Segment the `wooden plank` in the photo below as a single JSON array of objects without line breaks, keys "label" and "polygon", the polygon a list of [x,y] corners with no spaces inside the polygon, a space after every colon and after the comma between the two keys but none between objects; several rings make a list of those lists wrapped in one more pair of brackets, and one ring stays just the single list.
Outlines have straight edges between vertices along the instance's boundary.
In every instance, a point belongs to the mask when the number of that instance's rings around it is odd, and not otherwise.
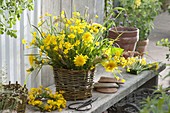
[{"label": "wooden plank", "polygon": [[85,12],[85,8],[89,7],[88,6],[88,0],[73,0],[73,4],[72,9],[73,11],[77,11],[81,13],[82,14],[86,13]]},{"label": "wooden plank", "polygon": [[[34,1],[34,5],[35,3],[34,8],[33,19],[34,21],[33,20],[34,25],[38,25],[39,19],[41,12],[40,14],[41,10],[41,1],[36,1],[38,0]],[[41,73],[38,73],[38,76],[37,74],[38,70],[36,70],[36,71],[32,73],[31,78],[31,87],[37,87],[41,85],[41,76],[42,78]],[[36,48],[31,51],[34,53],[38,53],[38,48],[37,50]]]},{"label": "wooden plank", "polygon": [[[96,13],[95,15],[96,11],[95,4],[96,0],[88,0],[88,7],[87,5],[89,14],[89,19],[94,21],[95,19],[95,17]],[[100,7],[100,6],[99,5],[99,7]]]},{"label": "wooden plank", "polygon": [[104,0],[94,0],[96,1],[95,4],[95,8],[96,10],[95,15],[98,15],[98,19],[97,17],[96,22],[100,23],[101,25],[103,23],[104,17],[104,7],[105,3]]},{"label": "wooden plank", "polygon": [[71,17],[72,11],[72,0],[67,0],[67,4],[65,0],[61,0],[61,12],[62,10],[66,12],[66,17],[69,18]]},{"label": "wooden plank", "polygon": [[48,12],[49,13],[55,15],[59,15],[61,10],[61,7],[60,0],[42,0],[42,4],[41,11],[42,9],[41,14],[43,15]]},{"label": "wooden plank", "polygon": [[41,82],[42,86],[45,86],[46,87],[51,85],[54,84],[54,79],[53,68],[50,66],[44,66],[41,71],[42,77]]},{"label": "wooden plank", "polygon": [[24,62],[25,64],[24,59],[24,45],[22,44],[22,40],[24,37],[24,18],[25,20],[24,15],[25,14],[21,14],[20,27],[20,36],[18,37],[20,41],[20,80],[21,82],[19,83],[23,84],[25,79],[25,73]]},{"label": "wooden plank", "polygon": [[10,37],[6,35],[5,36],[5,59],[6,63],[7,77],[7,81],[10,81],[10,59],[11,61],[10,56],[10,46],[9,42],[10,40],[9,39]]},{"label": "wooden plank", "polygon": [[13,74],[15,75],[12,75],[16,77],[14,77],[14,81],[17,81],[19,77],[18,78],[19,75],[17,73],[17,65],[16,67],[17,63],[17,45],[16,47],[17,43],[17,39],[14,39],[13,42],[13,60],[14,58],[13,65],[13,71],[14,69]]},{"label": "wooden plank", "polygon": [[[112,94],[107,94],[99,93],[95,91],[93,91],[93,97],[98,97],[97,101],[93,102],[92,105],[92,109],[91,109],[88,111],[76,111],[67,109],[63,109],[63,111],[59,113],[100,113],[106,110],[113,105],[135,90],[137,89],[148,81],[155,77],[156,76],[158,76],[158,73],[165,69],[165,64],[160,64],[159,69],[157,72],[151,71],[144,71],[140,74],[138,75],[134,75],[126,73],[121,74],[124,76],[124,77],[126,81],[125,84],[120,85],[120,87],[116,93]],[[95,74],[95,81],[99,81],[97,80],[101,77],[99,76],[109,76],[107,77],[113,76],[113,74],[106,72],[104,68],[100,66],[98,66],[96,71]],[[33,112],[35,111],[28,109],[27,109],[26,113]],[[53,86],[49,88],[53,89],[55,92],[55,86],[53,85]],[[72,101],[68,101],[67,104],[72,103]],[[58,111],[54,111],[51,113],[55,113]],[[34,112],[37,113],[41,113],[39,112]]]}]

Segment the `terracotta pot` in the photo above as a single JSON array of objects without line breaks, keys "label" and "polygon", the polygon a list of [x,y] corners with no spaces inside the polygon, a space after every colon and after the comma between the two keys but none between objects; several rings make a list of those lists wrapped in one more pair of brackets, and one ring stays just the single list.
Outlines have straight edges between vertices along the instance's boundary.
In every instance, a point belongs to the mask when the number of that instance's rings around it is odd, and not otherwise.
[{"label": "terracotta pot", "polygon": [[119,48],[122,48],[126,51],[135,51],[137,41],[139,40],[139,29],[135,28],[127,27],[113,27],[115,28],[111,28],[109,31],[109,35],[108,37],[113,39],[117,39],[116,38],[119,37],[118,39],[119,40],[115,42],[121,47]]},{"label": "terracotta pot", "polygon": [[145,53],[147,46],[149,42],[149,39],[141,41],[139,41],[137,42],[136,51],[138,51],[143,57],[144,52]]}]

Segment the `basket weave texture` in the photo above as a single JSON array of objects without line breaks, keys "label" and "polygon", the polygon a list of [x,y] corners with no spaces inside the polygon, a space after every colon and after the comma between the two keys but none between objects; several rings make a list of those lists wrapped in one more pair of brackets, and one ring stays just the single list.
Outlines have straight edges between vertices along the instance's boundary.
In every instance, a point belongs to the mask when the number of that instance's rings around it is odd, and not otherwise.
[{"label": "basket weave texture", "polygon": [[[23,88],[21,85],[17,83],[15,84],[10,84],[10,83],[7,85],[3,85],[3,89],[5,90],[1,91],[0,92],[0,100],[2,105],[5,105],[1,107],[3,107],[3,109],[0,109],[0,111],[7,110],[7,109],[11,109],[11,105],[12,107],[15,103],[16,104],[14,108],[12,109],[14,110],[18,113],[25,113],[26,105],[28,90],[25,85]],[[21,100],[21,103],[16,101],[15,98],[17,98]]]},{"label": "basket weave texture", "polygon": [[79,70],[69,70],[65,69],[53,68],[54,70],[54,74],[56,89],[56,91],[64,91],[64,93],[63,95],[66,100],[80,100],[88,98],[92,96],[92,89],[94,73],[94,70],[89,71]]}]

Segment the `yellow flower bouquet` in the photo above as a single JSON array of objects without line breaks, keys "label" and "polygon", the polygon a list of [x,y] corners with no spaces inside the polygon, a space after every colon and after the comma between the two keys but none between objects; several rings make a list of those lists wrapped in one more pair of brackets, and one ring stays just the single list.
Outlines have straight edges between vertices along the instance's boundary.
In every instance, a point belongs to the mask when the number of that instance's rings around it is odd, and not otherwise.
[{"label": "yellow flower bouquet", "polygon": [[[114,49],[113,46],[114,40],[110,40],[107,38],[103,40],[102,35],[106,28],[99,24],[88,20],[81,16],[79,12],[73,12],[72,18],[66,18],[65,12],[62,11],[60,16],[57,17],[50,14],[46,14],[45,20],[42,20],[38,25],[33,27],[38,31],[33,33],[33,39],[27,47],[32,46],[30,47],[38,48],[40,54],[33,54],[29,57],[31,66],[31,68],[27,70],[29,72],[35,69],[40,68],[44,65],[47,64],[52,66],[54,71],[54,76],[56,84],[56,91],[62,90],[65,91],[64,96],[67,100],[83,99],[91,96],[91,92],[93,80],[94,71],[96,64],[102,63],[104,67],[112,71],[118,67],[120,60],[116,60],[112,59],[112,56],[117,54],[118,55],[117,59],[119,58],[123,50],[121,49]],[[108,62],[104,64],[103,62]]]},{"label": "yellow flower bouquet", "polygon": [[159,62],[147,63],[146,59],[144,58],[136,57],[132,57],[127,59],[129,63],[128,63],[126,72],[127,71],[129,73],[138,75],[140,73],[145,70],[157,70],[159,66]]},{"label": "yellow flower bouquet", "polygon": [[43,112],[46,111],[50,112],[54,110],[62,111],[62,109],[66,107],[66,101],[63,96],[62,94],[64,93],[62,91],[53,93],[51,92],[53,91],[48,88],[45,88],[41,86],[38,88],[31,88],[30,92],[29,90],[28,99],[28,104],[32,106],[33,106],[37,107],[35,108]]},{"label": "yellow flower bouquet", "polygon": [[[88,70],[93,67],[94,67],[96,63],[98,63],[97,59],[102,59],[103,52],[103,48],[107,48],[111,45],[107,39],[101,39],[102,34],[105,29],[102,25],[95,23],[89,23],[79,15],[81,14],[77,12],[73,12],[73,17],[69,19],[65,17],[65,13],[61,11],[61,16],[57,17],[53,17],[49,14],[45,14],[47,15],[47,19],[46,20],[39,23],[39,27],[33,26],[39,31],[38,33],[34,32],[33,35],[33,39],[30,45],[39,48],[39,56],[36,56],[37,59],[35,59],[38,64],[43,64],[47,63],[53,66],[54,67],[67,69],[80,70]],[[43,25],[46,23],[48,25]]]}]

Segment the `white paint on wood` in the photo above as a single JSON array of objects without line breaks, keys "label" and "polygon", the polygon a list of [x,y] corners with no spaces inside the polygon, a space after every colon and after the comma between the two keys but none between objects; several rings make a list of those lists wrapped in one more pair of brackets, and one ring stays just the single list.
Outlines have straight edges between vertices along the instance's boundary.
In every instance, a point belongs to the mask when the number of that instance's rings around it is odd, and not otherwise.
[{"label": "white paint on wood", "polygon": [[20,76],[21,84],[23,84],[25,79],[25,66],[24,63],[25,65],[24,60],[24,45],[22,43],[22,39],[24,39],[24,31],[25,33],[24,28],[24,21],[25,17],[24,19],[24,14],[21,15],[20,28],[20,37],[19,35],[20,43],[20,58],[19,56],[20,60],[20,73],[21,75]]},{"label": "white paint on wood", "polygon": [[10,53],[9,46],[10,48],[9,39],[10,37],[6,35],[5,36],[5,49],[6,47],[5,53],[6,63],[7,75],[7,79],[9,82],[10,78],[10,59],[11,61],[10,57]]},{"label": "white paint on wood", "polygon": [[59,15],[61,10],[60,7],[61,9],[60,0],[42,0],[42,15],[46,14],[44,13],[49,13],[55,15]]},{"label": "white paint on wood", "polygon": [[61,11],[65,11],[66,13],[66,17],[69,18],[71,17],[72,11],[72,5],[71,7],[72,3],[72,0],[67,0],[67,4],[65,0],[61,0]]}]

